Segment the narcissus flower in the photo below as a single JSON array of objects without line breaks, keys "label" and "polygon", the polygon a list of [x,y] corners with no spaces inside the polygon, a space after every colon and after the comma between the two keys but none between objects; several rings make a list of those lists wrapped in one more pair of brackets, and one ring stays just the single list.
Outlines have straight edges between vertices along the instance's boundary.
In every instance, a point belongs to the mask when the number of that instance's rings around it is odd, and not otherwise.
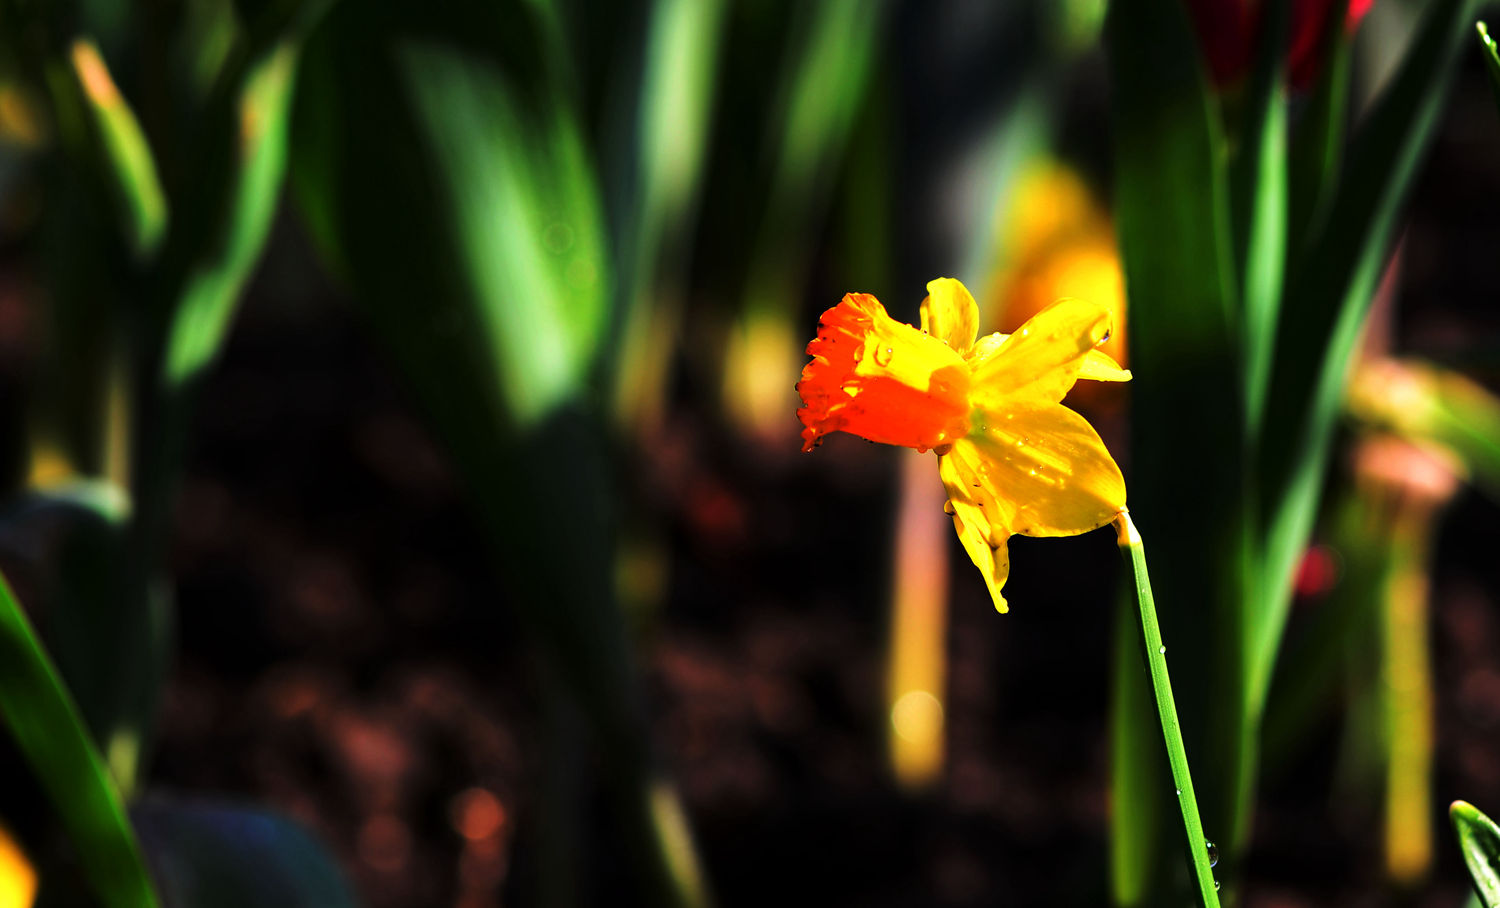
[{"label": "narcissus flower", "polygon": [[931,280],[921,308],[921,329],[893,320],[871,294],[852,293],[823,314],[798,386],[804,406],[798,410],[805,450],[812,450],[828,432],[843,431],[874,441],[936,452],[948,500],[946,506],[965,550],[983,575],[998,611],[1008,611],[1002,592],[1009,570],[1007,543],[1012,534],[1043,537],[1076,535],[1110,523],[1126,504],[1123,475],[1089,422],[1059,403],[1078,378],[1122,382],[1132,376],[1097,347],[1110,337],[1110,313],[1105,307],[1075,299],[1060,300],[1027,321],[1014,333],[977,337],[978,307],[967,289],[956,279]]}]

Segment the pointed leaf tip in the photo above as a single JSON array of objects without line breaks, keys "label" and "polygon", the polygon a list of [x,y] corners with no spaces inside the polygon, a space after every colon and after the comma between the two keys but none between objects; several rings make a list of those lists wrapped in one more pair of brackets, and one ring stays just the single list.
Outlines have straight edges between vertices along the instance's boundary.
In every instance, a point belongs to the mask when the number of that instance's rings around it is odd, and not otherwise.
[{"label": "pointed leaf tip", "polygon": [[1477,894],[1487,908],[1500,907],[1500,830],[1490,818],[1467,801],[1457,800],[1450,805],[1449,813]]}]

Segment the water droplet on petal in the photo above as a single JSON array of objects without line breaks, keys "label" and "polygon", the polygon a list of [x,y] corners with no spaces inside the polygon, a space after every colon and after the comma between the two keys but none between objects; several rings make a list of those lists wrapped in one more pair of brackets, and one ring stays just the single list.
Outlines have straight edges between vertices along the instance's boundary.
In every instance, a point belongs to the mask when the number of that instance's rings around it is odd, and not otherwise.
[{"label": "water droplet on petal", "polygon": [[1158,653],[1164,655],[1166,652],[1166,647],[1163,645],[1159,647]]},{"label": "water droplet on petal", "polygon": [[852,356],[853,362],[857,364],[862,361],[864,351],[863,349],[863,345],[858,345],[855,349]]},{"label": "water droplet on petal", "polygon": [[876,363],[882,367],[889,366],[893,358],[893,347],[886,347],[884,348],[877,348],[874,357]]},{"label": "water droplet on petal", "polygon": [[1175,790],[1175,794],[1178,796],[1182,795],[1181,794],[1181,789],[1179,788]]},{"label": "water droplet on petal", "polygon": [[1215,867],[1219,860],[1219,853],[1215,843],[1209,840],[1205,840],[1205,845],[1210,868]]},{"label": "water droplet on petal", "polygon": [[950,499],[944,502],[943,509],[945,514],[952,515],[956,513],[956,507]]},{"label": "water droplet on petal", "polygon": [[1096,343],[1096,347],[1102,345],[1106,343],[1110,340],[1111,335],[1110,331],[1106,330],[1106,332],[1102,336]]},{"label": "water droplet on petal", "polygon": [[1216,880],[1214,886],[1216,892],[1220,890],[1221,886],[1221,882]]}]

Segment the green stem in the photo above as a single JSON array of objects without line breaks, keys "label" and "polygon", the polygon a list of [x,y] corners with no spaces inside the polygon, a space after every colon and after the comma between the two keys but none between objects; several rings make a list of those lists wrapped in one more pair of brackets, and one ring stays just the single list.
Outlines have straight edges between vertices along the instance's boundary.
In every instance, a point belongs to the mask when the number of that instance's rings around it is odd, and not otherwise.
[{"label": "green stem", "polygon": [[1143,641],[1147,658],[1153,691],[1183,823],[1183,827],[1201,905],[1205,908],[1217,908],[1220,904],[1200,818],[1165,658],[1166,648],[1162,643],[1144,551],[1144,544],[1127,511],[1123,510],[1115,521],[1121,548],[1128,552],[1134,575]]},{"label": "green stem", "polygon": [[84,874],[105,908],[155,908],[159,903],[119,793],[72,700],[4,578],[0,576],[0,717],[51,801],[78,854]]}]

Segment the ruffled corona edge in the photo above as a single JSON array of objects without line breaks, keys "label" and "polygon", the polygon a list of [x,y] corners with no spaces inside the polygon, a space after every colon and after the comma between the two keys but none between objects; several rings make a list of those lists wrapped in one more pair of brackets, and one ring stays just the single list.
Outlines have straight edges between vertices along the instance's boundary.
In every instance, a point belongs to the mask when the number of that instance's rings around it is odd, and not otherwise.
[{"label": "ruffled corona edge", "polygon": [[865,338],[873,328],[877,317],[888,318],[883,307],[873,295],[865,293],[848,293],[839,304],[825,311],[820,317],[817,335],[807,346],[806,353],[813,358],[803,369],[796,388],[804,405],[796,411],[803,426],[803,451],[810,451],[821,442],[821,437],[844,427],[841,413],[853,399],[843,388],[863,354]]}]

